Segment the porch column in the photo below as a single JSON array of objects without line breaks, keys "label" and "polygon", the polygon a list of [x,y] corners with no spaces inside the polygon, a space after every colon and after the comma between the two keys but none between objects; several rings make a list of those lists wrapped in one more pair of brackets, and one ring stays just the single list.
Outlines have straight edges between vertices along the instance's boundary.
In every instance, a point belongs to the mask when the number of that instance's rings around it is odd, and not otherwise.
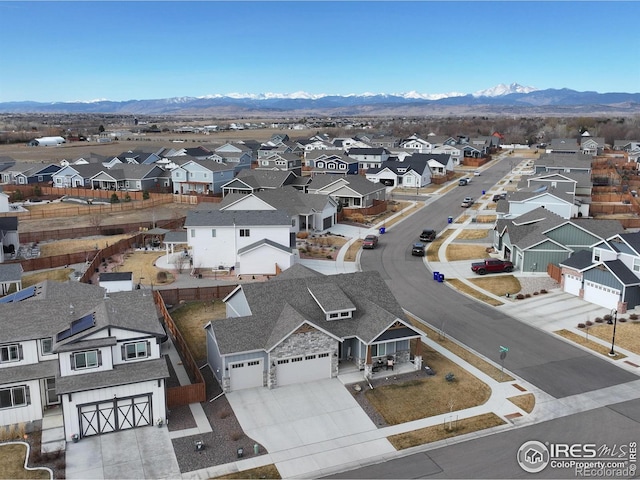
[{"label": "porch column", "polygon": [[415,352],[415,356],[421,355],[421,351],[422,343],[420,338],[418,338],[416,342]]},{"label": "porch column", "polygon": [[366,364],[372,365],[371,345],[367,345],[366,360]]}]

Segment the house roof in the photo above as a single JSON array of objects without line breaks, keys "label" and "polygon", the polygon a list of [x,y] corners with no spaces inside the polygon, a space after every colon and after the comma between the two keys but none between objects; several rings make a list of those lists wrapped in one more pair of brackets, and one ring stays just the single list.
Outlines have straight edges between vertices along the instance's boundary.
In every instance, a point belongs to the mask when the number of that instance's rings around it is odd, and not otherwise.
[{"label": "house roof", "polygon": [[603,262],[608,269],[626,286],[633,285],[640,285],[640,279],[619,259],[608,261]]},{"label": "house roof", "polygon": [[20,280],[22,276],[23,270],[21,263],[6,264],[2,263],[4,264],[0,264],[0,283],[13,282]]},{"label": "house roof", "polygon": [[287,212],[275,210],[271,211],[267,210],[260,211],[238,210],[192,210],[187,213],[185,223],[185,227],[218,227],[233,226],[240,227],[263,226],[276,226],[291,225],[290,217]]},{"label": "house roof", "polygon": [[407,162],[410,158],[413,161],[424,161],[429,162],[431,159],[445,166],[451,161],[451,154],[444,154],[422,153],[414,153],[408,158],[403,161]]},{"label": "house roof", "polygon": [[566,259],[559,263],[560,266],[565,266],[579,271],[585,269],[593,264],[592,257],[592,252],[589,250],[579,250]]},{"label": "house roof", "polygon": [[293,252],[291,248],[266,238],[263,238],[251,244],[238,249],[238,254],[241,255],[252,250],[265,245],[269,246],[290,254]]},{"label": "house roof", "polygon": [[388,153],[385,148],[379,147],[369,147],[371,148],[353,147],[355,148],[350,148],[347,152],[348,155],[382,155]]},{"label": "house roof", "polygon": [[[405,319],[404,312],[378,272],[371,271],[325,276],[294,265],[282,274],[267,282],[244,284],[240,287],[253,314],[248,317],[229,318],[212,322],[209,328],[213,329],[219,347],[222,354],[259,350],[269,350],[304,321],[338,338],[357,337],[367,343],[371,342],[395,321]],[[326,314],[312,295],[314,291],[320,296],[329,308],[356,308],[351,317],[327,321]],[[331,298],[331,293],[342,292],[335,304]]]},{"label": "house roof", "polygon": [[132,276],[133,276],[132,272],[103,272],[99,274],[99,282],[119,281],[123,281],[132,280]]},{"label": "house roof", "polygon": [[497,222],[497,228],[500,232],[506,227],[509,233],[509,237],[512,244],[524,249],[548,239],[549,238],[542,233],[567,221],[560,216],[542,207],[539,207],[514,219],[499,219]]},{"label": "house roof", "polygon": [[4,368],[0,368],[0,385],[5,384],[54,377],[59,377],[59,366],[58,361],[50,360],[52,361],[42,361],[37,363],[25,364],[19,365],[19,368],[14,367]]},{"label": "house roof", "polygon": [[328,174],[324,174],[320,175],[315,175],[310,182],[310,187],[314,190],[318,190],[328,186],[340,179],[344,179],[348,184],[348,186],[358,193],[364,195],[385,189],[386,188],[383,184],[371,182],[361,175],[350,175]]},{"label": "house roof", "polygon": [[[624,234],[620,231],[619,237],[623,239],[627,243],[637,252],[640,254],[640,232],[630,233]],[[616,232],[612,232],[608,235],[610,235]]]},{"label": "house roof", "polygon": [[275,188],[283,186],[287,180],[295,178],[295,174],[289,171],[283,170],[267,170],[245,169],[240,171],[236,177],[254,188]]},{"label": "house roof", "polygon": [[184,244],[188,243],[187,233],[185,229],[185,231],[172,231],[167,233],[162,241],[167,244],[174,243],[184,243]]},{"label": "house roof", "polygon": [[17,231],[18,229],[18,217],[0,217],[0,231]]},{"label": "house roof", "polygon": [[137,362],[132,362],[114,365],[112,370],[93,372],[89,375],[73,375],[61,377],[56,377],[56,391],[58,395],[114,386],[130,384],[170,377],[166,358],[155,359]]},{"label": "house roof", "polygon": [[[249,194],[263,201],[277,210],[283,210],[288,212],[291,216],[316,212],[321,212],[329,202],[335,202],[327,195],[312,195],[301,192],[292,186],[285,186],[283,187],[270,190],[258,191]],[[222,209],[247,197],[246,194],[233,193],[226,196],[218,207]]]},{"label": "house roof", "polygon": [[615,220],[586,218],[573,218],[570,222],[603,239],[609,238],[613,235],[624,232],[624,228],[622,224],[619,220]]},{"label": "house roof", "polygon": [[546,153],[541,155],[538,159],[534,161],[534,167],[543,166],[548,168],[552,167],[561,168],[559,167],[572,168],[582,168],[591,169],[591,165],[593,157],[592,155],[587,155],[580,152],[575,153],[569,153],[565,154],[561,153]]}]

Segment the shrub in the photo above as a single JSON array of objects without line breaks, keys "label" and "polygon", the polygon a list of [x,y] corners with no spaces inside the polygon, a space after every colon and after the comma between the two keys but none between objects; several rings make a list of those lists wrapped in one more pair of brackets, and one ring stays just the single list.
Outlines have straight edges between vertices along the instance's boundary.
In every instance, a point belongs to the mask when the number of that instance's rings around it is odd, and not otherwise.
[{"label": "shrub", "polygon": [[150,195],[148,191],[146,190],[144,190],[142,194],[143,201],[144,200],[148,200],[150,197]]},{"label": "shrub", "polygon": [[637,318],[639,318],[637,314],[633,313],[629,315],[629,319],[634,321],[639,319]]},{"label": "shrub", "polygon": [[585,325],[588,326],[593,326],[593,322],[588,320],[588,321],[585,322]]},{"label": "shrub", "polygon": [[243,433],[241,432],[236,431],[232,433],[231,433],[230,437],[233,441],[237,441],[241,439],[243,437]]},{"label": "shrub", "polygon": [[595,323],[603,323],[604,320],[602,319],[604,318],[598,317],[595,319]]},{"label": "shrub", "polygon": [[451,372],[450,372],[445,375],[445,380],[448,382],[453,382],[455,379],[455,374]]},{"label": "shrub", "polygon": [[116,193],[111,194],[110,203],[118,203],[121,201]]},{"label": "shrub", "polygon": [[612,315],[608,314],[607,314],[604,317],[603,316],[604,320],[608,322],[612,320]]},{"label": "shrub", "polygon": [[531,298],[531,294],[527,293],[526,295],[525,293],[525,298]]},{"label": "shrub", "polygon": [[516,299],[521,300],[525,298],[525,296],[523,294],[519,293],[518,295],[517,293]]},{"label": "shrub", "polygon": [[309,237],[309,232],[298,232],[296,235],[297,238],[301,239],[305,239]]},{"label": "shrub", "polygon": [[12,202],[21,201],[24,199],[24,196],[21,190],[17,190],[13,192],[10,198]]},{"label": "shrub", "polygon": [[623,317],[621,318],[620,319],[619,317],[618,322],[622,323],[626,323],[627,322],[627,318]]},{"label": "shrub", "polygon": [[34,188],[33,192],[34,196],[39,197],[42,195],[42,190],[40,186],[38,185],[37,184]]},{"label": "shrub", "polygon": [[159,271],[156,276],[159,283],[163,283],[167,281],[167,273],[164,271]]},{"label": "shrub", "polygon": [[539,293],[540,292],[536,291],[532,294],[535,296],[539,295]]},{"label": "shrub", "polygon": [[540,292],[541,294],[545,294],[549,292],[545,289],[541,289]]},{"label": "shrub", "polygon": [[131,202],[131,198],[128,192],[127,192],[124,197],[123,201],[126,202]]},{"label": "shrub", "polygon": [[333,258],[332,255],[328,254],[330,255],[326,255],[326,258],[330,260]]},{"label": "shrub", "polygon": [[585,328],[585,324],[583,323],[578,323],[577,327],[583,329],[581,328]]}]

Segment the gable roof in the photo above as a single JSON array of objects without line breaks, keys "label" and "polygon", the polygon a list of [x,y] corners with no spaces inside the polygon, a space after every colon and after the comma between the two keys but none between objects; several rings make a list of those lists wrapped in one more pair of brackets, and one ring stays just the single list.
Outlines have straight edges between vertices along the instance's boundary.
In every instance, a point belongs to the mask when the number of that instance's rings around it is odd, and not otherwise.
[{"label": "gable roof", "polygon": [[[222,354],[259,350],[269,350],[300,324],[305,322],[338,338],[357,337],[367,343],[371,342],[398,319],[406,323],[404,312],[378,272],[371,271],[327,276],[313,274],[297,269],[285,277],[279,276],[268,282],[244,284],[240,287],[253,313],[247,317],[228,318],[210,323]],[[341,292],[343,296],[338,307],[346,306],[356,308],[351,317],[337,320],[327,320],[325,313],[310,292],[326,292],[336,290]],[[330,299],[328,305],[333,306]]]},{"label": "gable roof", "polygon": [[360,175],[321,174],[323,175],[314,175],[309,186],[314,190],[318,190],[324,188],[341,179],[343,179],[349,187],[359,194],[364,195],[385,189],[386,188],[383,184],[372,182]]},{"label": "gable roof", "polygon": [[257,188],[276,188],[285,185],[287,181],[292,181],[296,176],[293,172],[279,169],[275,170],[245,169],[240,171],[236,177],[252,187]]},{"label": "gable roof", "polygon": [[200,209],[188,211],[184,227],[225,227],[234,226],[239,227],[262,226],[286,226],[290,227],[291,223],[290,217],[286,212],[275,210],[250,211],[240,210],[209,210]]}]

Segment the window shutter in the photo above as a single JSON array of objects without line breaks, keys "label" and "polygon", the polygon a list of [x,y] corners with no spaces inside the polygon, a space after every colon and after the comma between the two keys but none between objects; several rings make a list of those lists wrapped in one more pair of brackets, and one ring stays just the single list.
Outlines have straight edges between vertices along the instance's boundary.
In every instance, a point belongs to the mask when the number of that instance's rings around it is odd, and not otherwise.
[{"label": "window shutter", "polygon": [[30,388],[27,384],[24,388],[25,388],[25,400],[27,405],[29,405],[31,404],[30,393]]},{"label": "window shutter", "polygon": [[148,357],[152,354],[150,353],[151,347],[151,343],[150,341],[146,341],[146,357]]},{"label": "window shutter", "polygon": [[101,350],[98,350],[97,353],[98,366],[101,366],[102,364],[102,354]]},{"label": "window shutter", "polygon": [[23,360],[24,356],[23,355],[23,348],[22,344],[18,344],[18,352],[19,360]]},{"label": "window shutter", "polygon": [[71,370],[75,370],[75,355],[73,354],[71,354],[69,358],[70,358]]},{"label": "window shutter", "polygon": [[126,349],[124,343],[121,347],[121,349],[122,361],[127,360],[126,353]]}]

